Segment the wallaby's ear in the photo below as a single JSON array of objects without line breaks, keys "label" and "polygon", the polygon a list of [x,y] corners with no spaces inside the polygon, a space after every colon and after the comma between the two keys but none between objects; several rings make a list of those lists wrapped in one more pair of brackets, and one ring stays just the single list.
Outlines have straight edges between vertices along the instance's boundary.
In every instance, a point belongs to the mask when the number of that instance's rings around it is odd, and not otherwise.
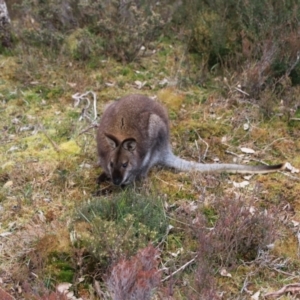
[{"label": "wallaby's ear", "polygon": [[122,144],[122,147],[126,150],[132,152],[135,150],[136,146],[136,144],[137,144],[135,139],[129,139],[125,140]]},{"label": "wallaby's ear", "polygon": [[115,149],[118,145],[117,141],[111,136],[106,134],[105,133],[105,137],[108,143],[112,149]]}]

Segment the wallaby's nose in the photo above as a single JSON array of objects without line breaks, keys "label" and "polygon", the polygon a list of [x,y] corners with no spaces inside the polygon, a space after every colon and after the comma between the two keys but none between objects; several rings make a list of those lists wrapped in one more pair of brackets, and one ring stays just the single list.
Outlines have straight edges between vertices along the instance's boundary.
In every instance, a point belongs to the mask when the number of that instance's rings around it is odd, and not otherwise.
[{"label": "wallaby's nose", "polygon": [[122,181],[123,180],[119,177],[115,178],[113,178],[113,181],[112,179],[114,185],[120,185]]}]

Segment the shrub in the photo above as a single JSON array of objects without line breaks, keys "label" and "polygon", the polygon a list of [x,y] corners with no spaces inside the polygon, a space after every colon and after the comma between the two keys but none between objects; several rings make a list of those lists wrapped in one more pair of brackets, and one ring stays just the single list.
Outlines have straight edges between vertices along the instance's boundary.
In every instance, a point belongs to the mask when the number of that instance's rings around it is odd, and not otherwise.
[{"label": "shrub", "polygon": [[117,0],[96,1],[90,0],[83,1],[71,0],[53,0],[49,1],[35,0],[24,0],[21,5],[23,12],[23,23],[26,23],[25,30],[21,29],[20,35],[25,43],[37,46],[42,45],[51,46],[51,49],[59,50],[66,35],[79,29],[83,29],[83,35],[77,35],[78,43],[77,47],[80,52],[84,52],[83,59],[88,54],[79,45],[88,45],[88,53],[91,49],[91,45],[95,42],[101,44],[101,47],[96,47],[94,55],[99,55],[104,54],[111,56],[120,61],[129,62],[135,59],[138,55],[142,54],[141,47],[146,47],[159,36],[163,28],[170,20],[173,10],[174,4],[169,6],[167,4],[172,1],[166,0],[160,4],[153,0],[152,1],[132,0],[127,1]]},{"label": "shrub", "polygon": [[[266,246],[275,240],[276,233],[275,218],[272,213],[254,208],[254,200],[246,205],[241,198],[233,199],[226,197],[217,200],[212,206],[209,214],[207,218],[200,216],[198,222],[194,229],[198,237],[198,269],[196,273],[196,280],[199,291],[205,295],[210,295],[213,291],[214,281],[213,277],[215,273],[223,267],[227,269],[236,267],[240,261],[247,262],[255,260],[261,250],[266,248]],[[214,216],[211,215],[211,211],[214,211]],[[209,228],[213,225],[213,228]]]},{"label": "shrub", "polygon": [[217,65],[235,70],[243,75],[240,83],[251,96],[257,97],[266,85],[271,85],[277,82],[283,76],[291,76],[293,83],[299,83],[299,67],[297,54],[300,44],[298,28],[298,19],[300,8],[296,0],[288,2],[275,2],[271,0],[257,1],[226,1],[216,0],[207,2],[192,0],[183,4],[181,19],[190,29],[191,34],[188,39],[190,51],[198,53],[200,58],[205,61],[208,70],[216,69]]},{"label": "shrub", "polygon": [[160,273],[158,270],[158,250],[151,245],[141,250],[129,260],[121,260],[113,267],[109,277],[108,276],[107,285],[109,290],[112,295],[112,299],[117,300],[140,300],[138,299],[150,300],[153,292],[153,289],[159,285],[160,281]]},{"label": "shrub", "polygon": [[[159,199],[127,191],[125,191],[112,197],[100,198],[96,198],[83,205],[78,211],[78,224],[74,224],[81,244],[88,248],[90,253],[98,262],[98,268],[105,270],[108,266],[121,258],[134,255],[138,249],[145,247],[151,242],[157,242],[166,233],[167,227],[167,222],[162,205]],[[87,222],[87,227],[83,226],[82,221]]]},{"label": "shrub", "polygon": [[[161,29],[164,24],[162,17],[155,10],[155,1],[127,1],[112,0],[108,1],[102,1],[92,5],[88,2],[81,8],[87,19],[96,19],[95,23],[90,24],[89,28],[93,33],[98,34],[104,39],[105,52],[110,54],[118,60],[125,62],[129,62],[135,59],[141,50],[142,45],[143,46],[147,47],[148,43],[154,40],[158,36]],[[93,6],[97,5],[96,10]]]},{"label": "shrub", "polygon": [[52,0],[48,1],[38,0],[23,0],[20,5],[15,5],[16,10],[20,11],[20,16],[18,19],[18,26],[15,26],[15,30],[24,45],[29,45],[37,47],[46,46],[44,49],[52,52],[59,51],[63,42],[66,33],[70,31],[76,24],[76,20],[73,15],[69,0]]}]

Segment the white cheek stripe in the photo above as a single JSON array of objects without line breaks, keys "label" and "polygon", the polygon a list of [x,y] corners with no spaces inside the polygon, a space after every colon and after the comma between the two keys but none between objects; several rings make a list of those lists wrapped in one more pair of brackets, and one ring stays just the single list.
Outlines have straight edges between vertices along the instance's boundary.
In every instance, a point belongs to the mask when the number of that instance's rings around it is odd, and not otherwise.
[{"label": "white cheek stripe", "polygon": [[142,163],[142,167],[141,165],[142,168],[148,165],[149,164],[150,156],[151,155],[150,152],[148,152],[145,157]]},{"label": "white cheek stripe", "polygon": [[130,174],[126,169],[123,176],[123,179],[121,183],[122,184],[124,184],[128,179],[128,175]]}]

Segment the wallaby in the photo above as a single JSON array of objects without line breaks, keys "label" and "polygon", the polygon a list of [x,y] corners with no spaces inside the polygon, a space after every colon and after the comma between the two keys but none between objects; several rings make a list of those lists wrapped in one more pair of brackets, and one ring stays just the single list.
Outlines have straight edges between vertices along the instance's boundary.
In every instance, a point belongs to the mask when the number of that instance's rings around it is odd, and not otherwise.
[{"label": "wallaby", "polygon": [[145,178],[149,169],[155,165],[162,165],[184,171],[213,172],[248,173],[267,173],[277,171],[284,168],[284,164],[268,166],[263,165],[253,166],[234,164],[220,164],[216,163],[208,164],[187,161],[176,156],[172,152],[169,140],[169,124],[168,115],[166,109],[157,102],[146,96],[140,95],[130,95],[122,98],[107,106],[101,118],[97,133],[97,145],[100,164],[104,171],[99,178],[107,177],[116,185],[126,185],[137,179]]}]

